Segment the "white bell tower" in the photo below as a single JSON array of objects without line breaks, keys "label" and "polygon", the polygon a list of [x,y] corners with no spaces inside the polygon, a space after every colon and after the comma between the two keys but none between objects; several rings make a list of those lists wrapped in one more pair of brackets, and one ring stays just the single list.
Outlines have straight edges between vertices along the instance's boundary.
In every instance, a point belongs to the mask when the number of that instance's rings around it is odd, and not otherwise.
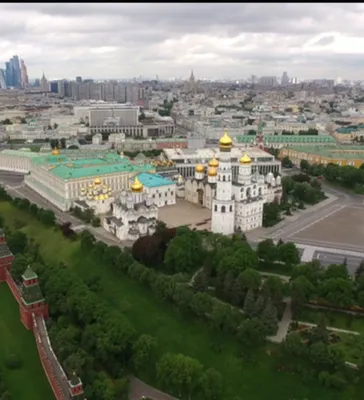
[{"label": "white bell tower", "polygon": [[211,231],[215,233],[221,233],[219,234],[229,235],[234,233],[235,213],[235,200],[233,199],[232,184],[232,175],[231,156],[232,140],[228,135],[227,130],[225,130],[223,137],[219,140],[220,153],[219,164],[217,172],[217,181],[216,194],[212,204],[212,212]]}]

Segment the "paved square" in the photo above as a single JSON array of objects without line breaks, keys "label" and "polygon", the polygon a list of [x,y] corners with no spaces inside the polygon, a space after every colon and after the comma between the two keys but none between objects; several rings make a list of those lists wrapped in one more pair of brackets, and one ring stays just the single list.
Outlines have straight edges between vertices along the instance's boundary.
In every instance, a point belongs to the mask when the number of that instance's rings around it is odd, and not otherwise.
[{"label": "paved square", "polygon": [[332,242],[339,245],[344,244],[359,246],[363,246],[364,228],[364,212],[363,208],[347,206],[332,215],[301,231],[289,238],[299,242],[299,238],[303,239]]},{"label": "paved square", "polygon": [[177,204],[175,205],[166,206],[159,208],[159,212],[158,219],[166,223],[168,227],[177,227],[183,225],[187,225],[191,228],[196,228],[197,230],[210,229],[211,225],[211,210],[195,204],[189,202],[185,200],[177,200]]}]

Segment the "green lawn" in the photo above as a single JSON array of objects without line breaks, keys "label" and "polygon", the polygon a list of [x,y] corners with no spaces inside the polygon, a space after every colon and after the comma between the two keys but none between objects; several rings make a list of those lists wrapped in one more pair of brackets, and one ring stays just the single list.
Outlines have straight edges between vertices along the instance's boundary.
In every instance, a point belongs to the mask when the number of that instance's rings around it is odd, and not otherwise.
[{"label": "green lawn", "polygon": [[[181,315],[176,308],[157,300],[150,292],[121,275],[114,273],[92,258],[81,254],[78,243],[74,243],[62,238],[60,233],[44,227],[35,221],[31,221],[26,217],[30,224],[23,229],[28,235],[41,244],[40,250],[46,262],[51,263],[63,261],[82,278],[97,274],[100,278],[101,295],[110,305],[118,309],[127,316],[141,333],[148,333],[157,338],[161,355],[165,352],[182,353],[196,358],[207,367],[213,367],[222,374],[224,382],[224,396],[219,400],[231,400],[238,396],[245,399],[254,400],[263,400],[270,398],[285,400],[292,399],[293,393],[296,400],[310,399],[333,400],[355,400],[361,398],[359,389],[349,388],[344,392],[336,392],[328,391],[321,386],[305,385],[301,383],[300,377],[282,372],[275,371],[273,367],[274,357],[266,355],[263,351],[255,356],[255,360],[249,362],[243,357],[238,343],[230,336],[210,330],[206,323]],[[14,218],[23,219],[21,213],[8,204],[0,203],[0,212],[10,227]],[[152,376],[140,376],[156,387]],[[274,351],[276,347],[268,346]]]},{"label": "green lawn", "polygon": [[[33,333],[26,330],[22,323],[20,322],[19,307],[8,287],[6,283],[0,283],[0,302],[1,306],[0,317],[0,334],[1,338],[0,343],[0,368],[3,372],[5,383],[14,400],[52,400],[54,396],[40,362]],[[6,359],[12,354],[18,354],[22,362],[22,367],[15,370],[8,369],[5,365]]]},{"label": "green lawn", "polygon": [[335,311],[331,311],[325,310],[325,311],[308,308],[304,308],[300,313],[297,319],[303,322],[317,323],[320,319],[321,315],[325,315],[327,321],[327,325],[331,327],[354,331],[364,334],[364,317],[358,316],[354,316],[339,312]]}]

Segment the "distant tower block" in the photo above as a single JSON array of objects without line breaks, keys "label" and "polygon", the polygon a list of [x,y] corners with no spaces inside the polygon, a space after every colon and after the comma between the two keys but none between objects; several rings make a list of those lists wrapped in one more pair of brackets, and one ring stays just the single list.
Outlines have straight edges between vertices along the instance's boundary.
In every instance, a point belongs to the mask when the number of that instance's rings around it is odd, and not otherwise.
[{"label": "distant tower block", "polygon": [[70,398],[73,400],[86,400],[84,395],[82,383],[80,379],[76,374],[74,371],[70,380],[69,379],[70,394]]},{"label": "distant tower block", "polygon": [[23,284],[21,290],[21,299],[20,310],[21,320],[27,329],[32,329],[33,325],[33,321],[32,314],[38,315],[42,315],[44,318],[48,318],[48,308],[40,288],[37,274],[28,265],[28,267],[22,276]]}]

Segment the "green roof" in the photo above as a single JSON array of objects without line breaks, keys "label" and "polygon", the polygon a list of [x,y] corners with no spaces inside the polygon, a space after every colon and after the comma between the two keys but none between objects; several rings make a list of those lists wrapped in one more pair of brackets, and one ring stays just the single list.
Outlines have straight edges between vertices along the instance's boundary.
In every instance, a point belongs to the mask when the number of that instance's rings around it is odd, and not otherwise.
[{"label": "green roof", "polygon": [[4,154],[5,155],[16,156],[32,158],[35,158],[40,156],[41,155],[37,152],[28,151],[22,150],[4,149],[4,150],[0,152],[0,155]]},{"label": "green roof", "polygon": [[326,157],[326,158],[350,160],[355,159],[364,159],[364,148],[360,146],[347,146],[343,147],[335,146],[322,147],[318,146],[317,147],[307,146],[293,146],[286,149],[288,149],[306,153],[314,155]]},{"label": "green roof", "polygon": [[117,153],[107,153],[95,158],[89,158],[71,157],[61,153],[58,155],[49,155],[36,158],[32,160],[33,163],[40,166],[44,166],[54,175],[64,180],[70,179],[85,178],[95,176],[102,176],[108,174],[112,174],[117,172],[121,173],[130,172],[128,173],[153,171],[156,169],[150,164],[132,164],[129,159],[120,157]]},{"label": "green roof", "polygon": [[[307,144],[311,143],[330,144],[336,144],[335,139],[329,135],[263,135],[264,142],[267,144],[280,143],[284,144],[286,143],[295,144],[293,143],[301,144],[299,143]],[[234,137],[237,143],[252,143],[255,139],[255,135],[239,135]]]},{"label": "green roof", "polygon": [[359,130],[363,130],[364,129],[364,125],[353,125],[351,126],[343,127],[336,129],[336,132],[342,134],[350,134]]},{"label": "green roof", "polygon": [[28,266],[26,270],[24,272],[22,276],[23,279],[25,280],[29,280],[37,278],[37,274],[34,272],[30,266]]}]

